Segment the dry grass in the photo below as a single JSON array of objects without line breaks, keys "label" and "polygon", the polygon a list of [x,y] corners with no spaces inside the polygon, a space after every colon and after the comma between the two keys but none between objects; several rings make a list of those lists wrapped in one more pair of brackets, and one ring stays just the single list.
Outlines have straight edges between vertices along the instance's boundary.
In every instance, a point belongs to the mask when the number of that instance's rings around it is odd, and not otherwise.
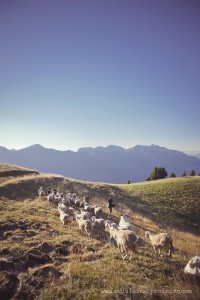
[{"label": "dry grass", "polygon": [[[10,180],[0,186],[0,191],[6,192],[0,200],[0,227],[4,226],[4,237],[1,241],[0,251],[4,249],[9,249],[10,253],[24,257],[26,252],[44,242],[48,243],[53,249],[49,252],[50,260],[43,265],[35,265],[20,273],[25,279],[28,273],[30,278],[37,278],[37,282],[43,280],[33,299],[47,300],[86,299],[102,300],[113,299],[170,299],[174,300],[183,299],[198,299],[200,295],[200,280],[185,275],[183,271],[185,265],[191,257],[200,253],[200,234],[192,227],[190,231],[185,231],[182,217],[177,215],[179,227],[171,224],[161,224],[158,220],[160,206],[158,199],[165,193],[167,199],[176,193],[178,199],[184,199],[185,192],[194,201],[198,194],[196,185],[199,179],[195,178],[190,181],[190,189],[189,194],[185,188],[186,182],[180,187],[180,182],[176,181],[180,188],[175,188],[175,181],[173,181],[173,188],[168,186],[166,182],[159,182],[118,186],[112,185],[86,183],[43,174],[44,175],[31,175]],[[84,236],[80,235],[76,222],[72,223],[71,227],[63,227],[60,222],[57,208],[48,204],[46,198],[37,198],[37,187],[41,185],[48,186],[49,184],[56,185],[66,193],[70,191],[82,196],[88,193],[91,197],[91,202],[102,206],[105,218],[111,218],[107,213],[106,201],[109,194],[113,194],[117,205],[112,214],[112,219],[118,222],[121,212],[126,213],[135,226],[136,234],[144,238],[144,231],[148,229],[156,233],[166,229],[173,235],[175,251],[171,260],[164,255],[160,259],[155,259],[152,245],[147,238],[146,245],[135,254],[132,262],[128,263],[122,260],[117,249],[111,244],[107,238],[98,238],[94,237],[90,240]],[[19,197],[15,198],[9,198],[11,186]],[[151,215],[154,210],[159,212],[157,217]],[[89,251],[87,247],[92,247],[93,252]],[[194,181],[194,190],[191,186]],[[144,205],[142,210],[140,204]],[[189,204],[187,209],[191,209]],[[13,223],[17,226],[12,227]]]},{"label": "dry grass", "polygon": [[35,171],[31,170],[27,168],[19,167],[15,165],[11,164],[0,163],[0,172],[8,172],[19,171],[24,172],[22,171],[37,172]]}]

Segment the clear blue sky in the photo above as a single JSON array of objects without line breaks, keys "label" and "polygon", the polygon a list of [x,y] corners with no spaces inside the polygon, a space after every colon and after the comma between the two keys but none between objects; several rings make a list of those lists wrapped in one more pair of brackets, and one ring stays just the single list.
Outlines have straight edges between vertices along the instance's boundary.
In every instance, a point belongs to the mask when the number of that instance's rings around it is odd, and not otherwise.
[{"label": "clear blue sky", "polygon": [[19,149],[35,144],[40,144],[46,147],[62,150],[77,150],[79,147],[117,145],[127,148],[140,144],[145,145],[155,144],[177,150],[200,150],[200,0],[55,0],[0,0],[0,145],[9,148]]}]

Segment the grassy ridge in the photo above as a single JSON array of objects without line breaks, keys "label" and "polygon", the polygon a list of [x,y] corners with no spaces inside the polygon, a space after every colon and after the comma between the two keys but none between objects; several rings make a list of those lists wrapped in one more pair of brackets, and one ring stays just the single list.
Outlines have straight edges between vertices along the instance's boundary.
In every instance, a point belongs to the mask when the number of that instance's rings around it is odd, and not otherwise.
[{"label": "grassy ridge", "polygon": [[[113,299],[170,299],[174,300],[183,299],[198,299],[200,295],[200,281],[183,273],[184,266],[191,257],[200,253],[200,232],[191,224],[195,220],[199,224],[197,219],[199,200],[199,186],[200,182],[198,177],[189,178],[171,179],[127,185],[111,185],[70,180],[62,177],[42,174],[38,175],[30,175],[9,179],[0,185],[0,227],[3,233],[1,237],[0,258],[8,258],[15,261],[19,257],[20,264],[15,272],[21,279],[21,286],[24,288],[26,299],[54,300],[75,299],[98,299],[102,300]],[[75,192],[81,197],[86,194],[90,195],[92,203],[101,205],[104,211],[104,218],[110,218],[106,206],[108,195],[113,195],[116,207],[111,218],[118,222],[121,212],[128,214],[135,227],[136,234],[144,238],[144,231],[148,229],[156,233],[162,229],[168,231],[173,235],[175,251],[171,260],[165,256],[155,260],[152,246],[147,239],[146,244],[135,256],[131,263],[124,262],[115,247],[109,242],[108,235],[101,237],[93,236],[92,241],[80,235],[77,224],[73,222],[71,228],[61,226],[57,208],[48,204],[45,198],[37,198],[37,189],[41,184],[46,188],[50,185],[56,186],[65,193],[70,191]],[[33,266],[27,259],[26,253],[31,250],[35,255],[39,252],[39,248],[40,254],[46,261]],[[42,242],[48,243],[50,249],[45,253],[39,247]],[[195,214],[194,219],[189,218],[190,212]],[[9,249],[9,255],[5,257],[6,249]],[[92,247],[94,252],[90,252],[87,247]],[[185,226],[185,217],[186,216],[187,226]]]},{"label": "grassy ridge", "polygon": [[200,222],[200,177],[190,177],[176,178],[161,180],[121,186],[123,190],[127,193],[126,203],[129,204],[133,211],[136,210],[143,212],[150,217],[154,215],[154,219],[160,222],[163,222],[169,226],[178,227],[178,228],[195,232],[199,230]]},{"label": "grassy ridge", "polygon": [[1,177],[3,173],[9,174],[8,173],[8,172],[12,172],[10,173],[17,171],[21,172],[21,173],[25,172],[26,174],[26,172],[33,173],[38,173],[38,172],[27,168],[19,167],[15,165],[3,163],[0,163],[0,171]]},{"label": "grassy ridge", "polygon": [[25,168],[24,168],[9,164],[6,164],[0,163],[0,184],[9,179],[16,178],[18,176],[22,176],[34,174],[34,175],[39,174],[37,171],[32,170]]}]

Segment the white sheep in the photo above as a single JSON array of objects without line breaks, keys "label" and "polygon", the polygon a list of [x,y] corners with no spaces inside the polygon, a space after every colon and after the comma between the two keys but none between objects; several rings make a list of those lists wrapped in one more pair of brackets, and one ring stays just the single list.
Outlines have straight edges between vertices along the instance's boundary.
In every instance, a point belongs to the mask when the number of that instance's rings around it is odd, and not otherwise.
[{"label": "white sheep", "polygon": [[58,202],[59,204],[62,200],[63,199],[59,196],[58,195],[58,194],[52,193],[48,195],[47,198],[49,203],[51,204],[58,205]]},{"label": "white sheep", "polygon": [[83,199],[83,201],[89,203],[89,196],[84,196]]},{"label": "white sheep", "polygon": [[187,274],[189,274],[200,277],[200,256],[195,256],[191,259],[190,259],[186,266],[185,265],[184,272]]},{"label": "white sheep", "polygon": [[109,224],[108,222],[107,226],[109,229],[110,236],[110,240],[113,241],[113,238],[116,242],[116,240],[117,231],[119,231],[119,226],[115,223],[113,223]]},{"label": "white sheep", "polygon": [[75,206],[80,207],[80,202],[82,202],[78,199],[75,199],[74,204]]},{"label": "white sheep", "polygon": [[61,223],[64,225],[62,226],[66,225],[69,225],[70,224],[72,220],[71,220],[70,216],[62,211],[60,213],[60,217]]},{"label": "white sheep", "polygon": [[75,216],[77,220],[78,219],[89,220],[90,218],[90,213],[88,212],[81,211],[81,213],[75,212]]},{"label": "white sheep", "polygon": [[65,206],[70,206],[70,202],[69,199],[63,199],[62,202]]},{"label": "white sheep", "polygon": [[63,203],[58,203],[58,208],[59,212],[62,211],[66,213],[68,213],[68,207]]},{"label": "white sheep", "polygon": [[85,203],[83,210],[94,214],[95,212],[95,207],[87,204],[87,206]]},{"label": "white sheep", "polygon": [[84,211],[90,212],[90,206],[88,205],[84,205],[83,210]]},{"label": "white sheep", "polygon": [[95,216],[99,217],[100,215],[101,217],[103,212],[101,207],[95,206],[94,208],[94,212]]},{"label": "white sheep", "polygon": [[59,203],[63,201],[63,194],[61,193],[57,193],[55,196],[56,202]]},{"label": "white sheep", "polygon": [[71,205],[74,205],[76,198],[77,198],[75,192],[74,194],[72,193],[68,193],[67,196],[68,201],[69,200]]},{"label": "white sheep", "polygon": [[93,215],[91,219],[92,221],[92,225],[94,230],[99,233],[101,234],[104,230],[105,228],[105,220],[101,218],[102,219],[98,219],[94,216]]},{"label": "white sheep", "polygon": [[67,207],[67,212],[69,215],[70,216],[74,219],[75,219],[75,209],[71,207]]},{"label": "white sheep", "polygon": [[76,194],[74,193],[68,193],[67,196],[67,198],[70,198],[75,200],[76,196]]},{"label": "white sheep", "polygon": [[155,235],[151,233],[148,231],[145,232],[145,237],[149,238],[153,246],[155,253],[156,256],[161,254],[161,250],[164,246],[165,247],[168,249],[168,256],[171,256],[173,248],[173,244],[172,246],[173,241],[172,237],[167,233],[162,233]]},{"label": "white sheep", "polygon": [[134,231],[134,226],[130,223],[129,218],[125,215],[121,215],[119,223],[120,230],[121,229]]},{"label": "white sheep", "polygon": [[118,229],[118,224],[110,220],[105,220],[104,225],[105,225],[105,229],[110,228],[110,224],[111,225],[117,229]]},{"label": "white sheep", "polygon": [[84,201],[81,201],[80,204],[80,208],[84,208],[85,205],[90,205]]},{"label": "white sheep", "polygon": [[47,198],[49,203],[52,204],[53,204],[54,198],[54,194],[52,193],[48,195]]},{"label": "white sheep", "polygon": [[40,186],[38,190],[38,194],[40,198],[41,197],[45,196],[45,193],[42,186]]},{"label": "white sheep", "polygon": [[80,219],[77,218],[77,223],[78,221],[79,228],[82,234],[86,233],[89,239],[90,237],[91,239],[92,227],[92,222],[90,220],[86,220]]},{"label": "white sheep", "polygon": [[[136,236],[131,230],[119,229],[110,225],[110,238],[114,238],[117,243],[118,248],[122,257],[124,260],[129,257],[129,261],[130,261],[132,257],[132,253],[137,252],[138,247],[144,245],[144,240],[141,238]],[[124,253],[125,251],[125,255]]]}]

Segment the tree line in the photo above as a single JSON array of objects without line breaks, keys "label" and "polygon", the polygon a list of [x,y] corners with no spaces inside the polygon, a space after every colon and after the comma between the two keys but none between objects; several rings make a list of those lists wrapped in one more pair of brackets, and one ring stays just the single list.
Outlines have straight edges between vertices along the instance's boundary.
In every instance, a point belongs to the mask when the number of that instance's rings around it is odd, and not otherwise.
[{"label": "tree line", "polygon": [[[168,175],[168,174],[164,167],[154,167],[150,174],[147,178],[146,181],[148,181],[162,179],[166,178]],[[189,176],[196,176],[196,174],[194,170],[192,169],[189,174]],[[175,178],[176,176],[177,175],[173,172],[172,172],[169,177],[171,178]],[[181,176],[182,177],[188,176],[187,175],[185,171],[184,171]],[[132,183],[130,182],[132,181],[128,180],[128,184]]]},{"label": "tree line", "polygon": [[[151,172],[151,174],[147,177],[146,181],[148,181],[162,179],[166,178],[168,175],[168,174],[164,167],[155,167]],[[195,176],[196,174],[194,170],[192,169],[190,172],[189,176]],[[172,172],[169,177],[172,178],[176,177],[175,173],[173,172]],[[187,176],[185,171],[183,172],[181,177],[183,177]]]}]

